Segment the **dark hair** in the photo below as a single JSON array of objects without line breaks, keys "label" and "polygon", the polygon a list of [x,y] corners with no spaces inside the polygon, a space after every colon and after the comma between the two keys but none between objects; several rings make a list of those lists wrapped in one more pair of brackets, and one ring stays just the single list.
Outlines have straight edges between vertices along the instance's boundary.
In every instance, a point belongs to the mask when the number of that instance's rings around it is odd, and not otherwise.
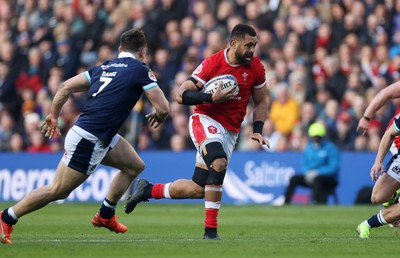
[{"label": "dark hair", "polygon": [[245,24],[237,24],[233,29],[231,33],[230,40],[239,38],[241,39],[245,38],[246,35],[252,36],[253,37],[257,35],[255,30],[250,26]]},{"label": "dark hair", "polygon": [[123,50],[131,52],[137,52],[139,51],[147,45],[146,37],[143,30],[138,28],[137,28],[126,31],[122,34],[120,38],[120,45]]}]

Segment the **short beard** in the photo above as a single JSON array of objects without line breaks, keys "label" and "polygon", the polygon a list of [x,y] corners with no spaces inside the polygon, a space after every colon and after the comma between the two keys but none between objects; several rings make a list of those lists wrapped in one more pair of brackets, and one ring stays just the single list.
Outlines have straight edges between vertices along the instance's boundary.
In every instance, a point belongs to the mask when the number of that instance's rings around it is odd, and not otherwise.
[{"label": "short beard", "polygon": [[245,58],[248,56],[242,56],[238,55],[239,49],[235,52],[235,53],[237,61],[242,65],[247,66],[249,66],[251,62],[252,58],[252,55],[250,61]]}]

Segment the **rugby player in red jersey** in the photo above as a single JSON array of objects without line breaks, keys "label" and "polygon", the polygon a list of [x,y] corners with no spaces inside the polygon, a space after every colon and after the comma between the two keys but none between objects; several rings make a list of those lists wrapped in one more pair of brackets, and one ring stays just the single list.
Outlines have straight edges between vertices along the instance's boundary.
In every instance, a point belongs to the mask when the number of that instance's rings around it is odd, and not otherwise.
[{"label": "rugby player in red jersey", "polygon": [[[249,100],[253,99],[254,108],[253,117],[253,134],[251,138],[260,144],[269,146],[269,141],[262,136],[262,128],[267,115],[268,99],[268,93],[265,78],[265,70],[258,57],[254,56],[257,39],[256,31],[250,26],[243,24],[238,24],[233,29],[230,36],[230,47],[220,51],[208,57],[199,65],[188,79],[180,86],[177,96],[178,103],[185,105],[195,105],[194,114],[190,116],[189,126],[191,138],[197,150],[196,163],[193,175],[191,180],[181,179],[165,184],[150,184],[146,179],[139,179],[134,192],[126,206],[125,212],[130,213],[139,202],[146,201],[150,198],[158,199],[163,198],[179,199],[194,198],[205,198],[205,226],[204,239],[211,240],[219,240],[220,238],[217,232],[217,218],[221,203],[223,180],[234,148],[236,144]],[[229,74],[236,77],[239,87],[239,92],[236,96],[233,88],[231,91],[223,91],[221,87],[212,94],[205,93],[201,91],[204,85],[215,76]]]}]

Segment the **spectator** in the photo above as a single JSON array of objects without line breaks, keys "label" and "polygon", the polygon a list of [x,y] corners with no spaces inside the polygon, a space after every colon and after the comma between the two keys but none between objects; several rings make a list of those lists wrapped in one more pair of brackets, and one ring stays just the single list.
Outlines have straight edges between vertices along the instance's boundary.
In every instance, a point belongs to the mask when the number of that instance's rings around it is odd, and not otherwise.
[{"label": "spectator", "polygon": [[10,142],[10,146],[8,150],[9,151],[14,152],[12,153],[17,153],[25,151],[25,144],[22,135],[18,133],[14,133],[11,137]]},{"label": "spectator", "polygon": [[46,143],[43,135],[40,130],[35,130],[29,135],[30,137],[30,143],[27,148],[27,152],[32,153],[38,153],[47,152],[51,152],[52,150],[50,145]]},{"label": "spectator", "polygon": [[338,148],[330,141],[326,137],[326,131],[324,125],[319,123],[314,123],[309,127],[308,134],[310,139],[306,147],[302,161],[302,165],[300,173],[295,175],[289,180],[289,184],[285,192],[285,204],[290,204],[293,195],[298,185],[299,186],[307,187],[312,189],[311,198],[312,203],[321,204],[326,204],[329,193],[335,189],[338,184],[338,178],[340,163],[340,154]]},{"label": "spectator", "polygon": [[56,62],[56,65],[62,68],[63,72],[63,80],[65,80],[76,74],[78,65],[79,63],[79,54],[74,45],[72,41],[65,39],[64,40],[58,41],[56,44],[56,48],[58,56],[58,58]]},{"label": "spectator", "polygon": [[356,134],[355,121],[353,117],[346,111],[344,111],[339,114],[338,119],[336,125],[337,128],[336,133],[333,139],[333,141],[337,147],[343,150],[351,151],[354,150],[355,138]]},{"label": "spectator", "polygon": [[302,131],[302,132],[306,134],[310,125],[315,122],[317,116],[316,111],[315,105],[313,103],[309,102],[304,102],[302,106],[301,107],[301,112],[300,119],[298,123],[298,125]]},{"label": "spectator", "polygon": [[[294,99],[300,104],[304,103],[304,102],[306,98],[306,87],[307,89],[306,80],[306,76],[303,72],[294,70],[289,76],[288,80],[289,84],[289,92],[290,96]],[[299,62],[299,59],[298,61],[295,62]]]},{"label": "spectator", "polygon": [[317,120],[321,121],[325,124],[326,134],[329,139],[334,139],[334,137],[336,133],[336,124],[338,116],[340,112],[340,108],[339,104],[336,99],[330,98],[326,103],[323,110],[319,115],[317,119]]},{"label": "spectator", "polygon": [[277,88],[276,95],[276,99],[272,101],[270,111],[269,117],[277,131],[284,135],[288,136],[291,132],[295,124],[298,120],[300,116],[299,104],[289,94],[288,89],[286,84],[280,84]]},{"label": "spectator", "polygon": [[347,79],[346,77],[340,69],[339,61],[338,57],[331,55],[325,58],[322,65],[327,77],[326,86],[328,90],[332,93],[332,97],[333,97],[338,101],[340,102],[346,89]]},{"label": "spectator", "polygon": [[187,149],[187,143],[186,139],[183,135],[177,134],[173,134],[175,135],[172,135],[170,143],[171,143],[170,149],[174,152],[181,152]]},{"label": "spectator", "polygon": [[96,58],[96,52],[101,43],[101,39],[106,25],[104,18],[100,17],[97,6],[88,2],[82,6],[81,10],[84,24],[84,29],[79,37],[77,41],[77,46],[81,51],[80,60],[82,64],[87,65],[94,65]]},{"label": "spectator", "polygon": [[19,102],[17,93],[15,87],[15,81],[13,77],[13,73],[9,69],[11,68],[4,62],[0,62],[0,111],[3,109],[8,110],[15,119],[19,118],[20,112],[18,106]]},{"label": "spectator", "polygon": [[37,93],[44,85],[43,81],[45,76],[43,73],[45,69],[42,69],[42,59],[41,61],[42,54],[39,48],[34,47],[29,50],[28,55],[28,64],[25,70],[20,74],[16,80],[16,87],[18,91],[20,91],[26,88],[32,89],[34,93]]},{"label": "spectator", "polygon": [[358,135],[355,137],[354,146],[354,151],[359,152],[363,152],[368,151],[368,137],[365,135]]},{"label": "spectator", "polygon": [[10,149],[10,141],[15,130],[15,122],[11,115],[11,114],[6,111],[2,111],[4,112],[0,112],[0,151],[5,151],[9,149]]}]

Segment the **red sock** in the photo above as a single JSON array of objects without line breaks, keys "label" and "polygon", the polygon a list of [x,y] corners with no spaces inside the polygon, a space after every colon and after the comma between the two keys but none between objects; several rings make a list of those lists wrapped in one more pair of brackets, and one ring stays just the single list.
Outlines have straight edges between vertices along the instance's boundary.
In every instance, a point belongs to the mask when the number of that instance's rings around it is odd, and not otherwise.
[{"label": "red sock", "polygon": [[152,190],[152,197],[155,199],[160,199],[165,197],[164,194],[164,188],[165,184],[154,184]]},{"label": "red sock", "polygon": [[205,222],[205,227],[210,228],[217,228],[217,220],[219,209],[213,209],[207,208],[205,211],[206,215]]}]

